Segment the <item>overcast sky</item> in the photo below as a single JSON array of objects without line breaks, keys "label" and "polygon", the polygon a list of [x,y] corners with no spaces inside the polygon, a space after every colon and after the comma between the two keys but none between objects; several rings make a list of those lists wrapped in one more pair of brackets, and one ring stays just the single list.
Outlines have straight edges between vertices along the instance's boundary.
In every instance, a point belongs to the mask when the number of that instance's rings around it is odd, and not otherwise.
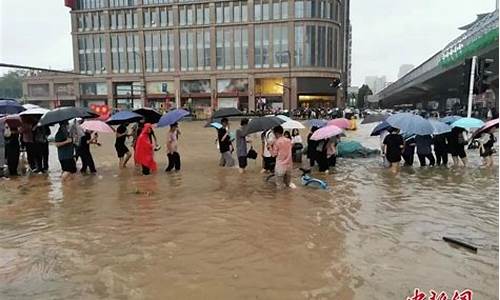
[{"label": "overcast sky", "polygon": [[[367,75],[386,75],[389,82],[395,80],[401,64],[419,64],[444,47],[447,43],[460,34],[459,27],[475,20],[475,14],[492,11],[495,7],[495,0],[351,0],[351,17],[353,29],[353,56],[352,85],[361,85]],[[65,7],[62,0],[0,0],[0,62],[64,69],[72,69],[72,59],[69,9]],[[0,69],[1,74],[6,69]]]}]

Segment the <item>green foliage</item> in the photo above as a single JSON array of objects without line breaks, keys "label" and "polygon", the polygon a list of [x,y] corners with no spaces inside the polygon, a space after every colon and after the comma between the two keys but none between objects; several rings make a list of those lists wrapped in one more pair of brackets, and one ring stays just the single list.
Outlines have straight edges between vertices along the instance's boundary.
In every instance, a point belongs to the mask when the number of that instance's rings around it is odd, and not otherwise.
[{"label": "green foliage", "polygon": [[357,97],[357,107],[360,108],[364,108],[365,104],[365,100],[366,96],[371,95],[373,95],[373,93],[369,87],[369,86],[365,84],[359,89]]},{"label": "green foliage", "polygon": [[22,86],[22,79],[25,72],[19,71],[10,71],[1,77],[0,78],[0,98],[10,98],[21,99],[23,95]]}]

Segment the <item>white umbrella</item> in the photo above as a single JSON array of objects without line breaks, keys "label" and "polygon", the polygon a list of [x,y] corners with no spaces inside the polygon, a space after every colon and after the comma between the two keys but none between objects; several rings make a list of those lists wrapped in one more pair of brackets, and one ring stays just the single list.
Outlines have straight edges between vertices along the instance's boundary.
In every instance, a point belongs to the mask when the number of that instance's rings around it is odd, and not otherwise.
[{"label": "white umbrella", "polygon": [[38,108],[40,108],[40,106],[33,104],[24,104],[23,107],[27,110]]},{"label": "white umbrella", "polygon": [[281,125],[283,128],[288,130],[295,129],[303,129],[306,127],[303,124],[298,121],[293,120],[289,120],[282,124]]},{"label": "white umbrella", "polygon": [[20,116],[27,115],[43,115],[48,112],[50,111],[50,110],[43,108],[39,107],[37,108],[27,109],[27,110],[20,113],[19,114]]}]

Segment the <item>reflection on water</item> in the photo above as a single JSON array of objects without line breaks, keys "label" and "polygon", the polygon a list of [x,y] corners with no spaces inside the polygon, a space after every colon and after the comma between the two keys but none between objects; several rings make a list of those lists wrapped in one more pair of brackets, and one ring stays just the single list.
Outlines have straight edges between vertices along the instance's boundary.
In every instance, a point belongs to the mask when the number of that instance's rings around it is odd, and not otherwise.
[{"label": "reflection on water", "polygon": [[[111,137],[102,135],[103,148],[93,148],[99,176],[79,176],[72,181],[62,185],[57,172],[59,167],[54,156],[51,161],[53,170],[49,176],[33,176],[0,183],[0,299],[110,299],[369,299],[404,299],[415,288],[451,291],[471,288],[479,299],[498,299],[498,171],[478,169],[480,163],[476,153],[471,153],[472,166],[467,169],[404,169],[396,176],[381,167],[378,159],[340,160],[334,174],[317,176],[328,181],[331,188],[327,191],[299,187],[295,191],[277,191],[260,173],[260,161],[250,161],[248,174],[238,174],[236,169],[219,169],[217,150],[213,144],[215,130],[202,128],[203,123],[181,123],[183,132],[180,143],[183,170],[178,173],[159,173],[146,178],[131,166],[125,170],[118,170]],[[479,247],[477,255],[441,241],[442,236],[458,237]],[[166,159],[163,150],[156,154],[160,165],[164,169]],[[363,128],[352,135],[364,138],[370,130]],[[367,138],[364,143],[376,148],[378,138]],[[159,130],[157,135],[164,136],[167,132]]]}]

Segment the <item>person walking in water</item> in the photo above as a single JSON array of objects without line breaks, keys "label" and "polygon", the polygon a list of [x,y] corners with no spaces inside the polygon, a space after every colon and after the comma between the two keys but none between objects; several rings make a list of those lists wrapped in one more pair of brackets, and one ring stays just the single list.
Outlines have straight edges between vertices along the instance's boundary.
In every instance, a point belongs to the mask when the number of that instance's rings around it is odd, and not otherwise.
[{"label": "person walking in water", "polygon": [[248,151],[247,146],[248,140],[247,142],[247,137],[243,134],[249,121],[247,118],[243,118],[240,123],[240,128],[236,130],[236,151],[238,160],[239,168],[239,172],[242,173],[244,172],[247,166],[247,157]]},{"label": "person walking in water", "polygon": [[495,135],[491,132],[492,128],[488,131],[482,134],[480,140],[479,138],[480,145],[479,149],[480,155],[483,159],[483,165],[488,168],[492,167],[493,165],[493,160],[492,155],[496,152],[493,148],[494,145],[496,141]]},{"label": "person walking in water", "polygon": [[262,144],[262,151],[261,151],[263,159],[263,167],[261,171],[261,173],[273,173],[275,168],[276,159],[272,154],[270,150],[271,149],[271,145],[274,143],[275,139],[275,135],[274,135],[272,130],[268,130],[263,132],[261,136]]},{"label": "person walking in water", "polygon": [[62,122],[55,136],[55,144],[57,148],[58,152],[58,156],[60,163],[62,171],[62,180],[65,181],[69,179],[72,175],[77,172],[76,162],[74,156],[74,148],[72,139],[70,137],[67,127],[67,122]]},{"label": "person walking in water", "polygon": [[404,160],[404,166],[413,166],[415,150],[416,145],[415,136],[410,136],[404,140],[404,147],[402,152],[402,156]]},{"label": "person walking in water", "polygon": [[219,165],[223,167],[233,167],[235,163],[232,154],[232,149],[231,141],[229,133],[229,123],[227,118],[222,118],[221,122],[222,126],[218,131],[218,135],[219,149],[221,156]]},{"label": "person walking in water", "polygon": [[92,155],[90,151],[90,145],[93,144],[100,146],[97,140],[97,135],[92,136],[93,133],[91,131],[85,130],[83,136],[81,137],[78,150],[82,164],[80,171],[80,173],[84,174],[87,172],[87,168],[89,169],[91,174],[95,174],[96,172],[95,164]]},{"label": "person walking in water", "polygon": [[296,128],[292,130],[292,134],[293,156],[293,162],[301,163],[302,161],[302,156],[303,142],[298,129],[296,129]]},{"label": "person walking in water", "polygon": [[448,140],[449,149],[453,160],[455,168],[456,167],[460,166],[460,160],[462,163],[463,167],[467,167],[467,156],[464,148],[467,143],[467,139],[465,136],[465,129],[457,127],[453,127]]},{"label": "person walking in water", "polygon": [[444,133],[442,134],[438,134],[433,137],[434,151],[436,158],[436,162],[437,166],[441,166],[441,165],[446,168],[448,164],[448,137],[447,139],[448,133]]},{"label": "person walking in water", "polygon": [[417,150],[417,155],[419,159],[420,165],[422,167],[426,166],[426,159],[430,160],[429,161],[429,165],[434,167],[435,163],[435,159],[432,153],[432,137],[429,135],[417,135],[415,138]]},{"label": "person walking in water", "polygon": [[396,173],[399,171],[399,167],[401,159],[401,155],[404,145],[404,141],[402,137],[399,133],[399,129],[391,128],[388,135],[385,138],[383,143],[384,145],[384,149],[385,157],[390,164],[390,167],[393,172]]},{"label": "person walking in water", "polygon": [[136,163],[142,167],[142,175],[148,175],[152,172],[156,171],[157,167],[156,163],[154,160],[154,145],[151,137],[152,125],[149,123],[145,123],[142,131],[137,140],[135,150],[135,159]]},{"label": "person walking in water", "polygon": [[181,167],[181,163],[180,156],[178,152],[178,138],[180,134],[180,131],[178,127],[178,123],[174,123],[170,125],[167,137],[167,143],[166,145],[168,153],[167,152],[168,161],[168,165],[165,171],[170,172],[174,167],[176,171],[179,171]]},{"label": "person walking in water", "polygon": [[307,137],[307,157],[309,160],[309,164],[310,168],[314,167],[317,157],[316,158],[316,153],[317,141],[311,139],[312,134],[319,128],[315,126],[312,126],[310,132]]},{"label": "person walking in water", "polygon": [[125,168],[127,163],[131,157],[131,154],[129,150],[125,145],[126,139],[130,135],[127,130],[128,123],[124,123],[119,125],[116,131],[115,149],[118,157],[119,159],[119,167],[121,168]]},{"label": "person walking in water", "polygon": [[292,153],[292,145],[291,140],[283,135],[284,130],[281,126],[277,126],[272,130],[276,138],[275,142],[272,144],[271,149],[272,154],[276,157],[276,164],[275,168],[276,184],[278,188],[287,187],[295,188],[295,187],[291,182],[291,174],[293,166]]}]

